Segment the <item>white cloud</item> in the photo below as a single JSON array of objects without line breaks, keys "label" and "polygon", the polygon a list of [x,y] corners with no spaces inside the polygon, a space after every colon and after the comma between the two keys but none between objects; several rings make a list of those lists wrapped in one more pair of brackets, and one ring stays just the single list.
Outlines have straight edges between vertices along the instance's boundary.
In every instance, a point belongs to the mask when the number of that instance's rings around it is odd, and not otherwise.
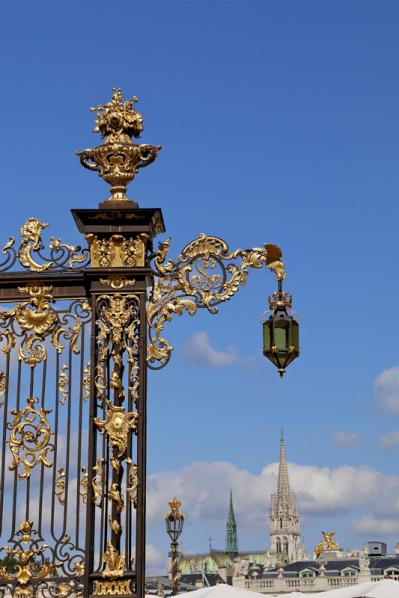
[{"label": "white cloud", "polygon": [[158,548],[151,544],[146,544],[146,575],[153,575],[162,573],[166,570],[167,566],[167,555],[163,554]]},{"label": "white cloud", "polygon": [[[152,474],[148,481],[148,518],[150,522],[160,521],[171,495],[177,495],[182,501],[182,507],[189,520],[212,520],[217,525],[224,526],[225,522],[229,488],[232,488],[236,515],[242,531],[267,530],[270,495],[275,491],[277,478],[278,463],[269,464],[257,475],[227,462],[218,462],[195,462],[181,470],[171,471]],[[383,511],[392,512],[397,506],[397,497],[399,493],[399,476],[390,476],[365,466],[357,467],[343,466],[332,469],[290,463],[289,472],[291,484],[297,495],[301,514],[308,518],[331,516],[338,514],[350,514],[353,509],[365,509],[372,511],[375,518],[388,516]]]},{"label": "white cloud", "polygon": [[358,447],[363,446],[364,440],[362,436],[355,432],[349,432],[337,431],[333,433],[333,438],[336,444],[342,446],[350,448],[353,447]]},{"label": "white cloud", "polygon": [[389,535],[399,532],[399,521],[390,519],[378,519],[371,515],[366,515],[354,520],[352,523],[352,528],[353,532],[359,535]]},{"label": "white cloud", "polygon": [[399,366],[396,366],[382,371],[375,380],[374,384],[376,400],[383,409],[391,413],[398,415],[399,413]]},{"label": "white cloud", "polygon": [[386,448],[391,448],[398,445],[399,443],[399,431],[393,431],[391,432],[380,436],[379,441],[381,447]]},{"label": "white cloud", "polygon": [[190,362],[200,365],[208,365],[216,367],[221,366],[234,364],[240,361],[237,349],[233,346],[227,347],[226,351],[217,351],[211,344],[208,335],[203,331],[199,331],[185,344],[185,359]]}]

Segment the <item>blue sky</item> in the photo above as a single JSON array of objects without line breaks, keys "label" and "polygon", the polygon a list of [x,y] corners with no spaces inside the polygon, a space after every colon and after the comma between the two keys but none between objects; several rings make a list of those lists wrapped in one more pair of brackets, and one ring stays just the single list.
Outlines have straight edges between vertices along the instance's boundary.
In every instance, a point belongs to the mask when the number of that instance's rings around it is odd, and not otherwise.
[{"label": "blue sky", "polygon": [[[288,275],[286,286],[294,292],[294,307],[301,317],[301,357],[289,368],[283,381],[262,357],[260,317],[276,284],[269,272],[252,272],[244,289],[214,317],[208,314],[176,318],[166,332],[176,351],[166,370],[151,374],[149,390],[149,462],[150,482],[149,537],[158,566],[167,544],[161,516],[167,496],[179,490],[188,516],[183,537],[186,550],[206,551],[210,535],[215,546],[223,547],[229,487],[233,487],[242,548],[268,545],[266,517],[278,451],[280,427],[284,427],[292,476],[306,522],[303,529],[309,550],[318,542],[321,529],[333,528],[343,546],[359,547],[365,539],[383,538],[391,544],[399,539],[398,469],[399,419],[398,277],[399,103],[397,22],[399,14],[398,2],[203,2],[199,1],[95,2],[1,2],[0,60],[2,131],[0,153],[3,217],[0,235],[5,242],[30,215],[51,223],[50,233],[76,243],[80,240],[68,209],[94,206],[107,197],[107,187],[97,176],[81,168],[74,152],[101,141],[91,134],[93,119],[88,107],[107,101],[114,85],[139,98],[138,108],[144,115],[143,142],[164,145],[156,163],[139,174],[129,193],[143,207],[162,207],[173,255],[201,232],[222,236],[233,249],[277,242],[283,249]],[[316,485],[309,496],[309,479]]]}]

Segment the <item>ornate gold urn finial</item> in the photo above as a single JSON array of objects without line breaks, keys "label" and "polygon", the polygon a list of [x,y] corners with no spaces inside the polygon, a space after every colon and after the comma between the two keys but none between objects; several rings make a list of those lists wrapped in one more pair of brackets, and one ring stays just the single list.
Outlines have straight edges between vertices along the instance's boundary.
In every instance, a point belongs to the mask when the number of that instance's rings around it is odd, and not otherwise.
[{"label": "ornate gold urn finial", "polygon": [[123,101],[122,89],[114,88],[111,101],[90,109],[97,113],[94,132],[99,132],[105,140],[103,144],[95,148],[87,149],[81,152],[76,152],[80,159],[81,164],[88,169],[98,171],[100,176],[111,186],[111,194],[110,201],[127,201],[126,192],[127,186],[133,179],[138,170],[154,161],[161,147],[144,144],[137,145],[131,141],[132,137],[139,138],[143,128],[143,117],[132,105],[138,101],[135,96],[131,100]]}]

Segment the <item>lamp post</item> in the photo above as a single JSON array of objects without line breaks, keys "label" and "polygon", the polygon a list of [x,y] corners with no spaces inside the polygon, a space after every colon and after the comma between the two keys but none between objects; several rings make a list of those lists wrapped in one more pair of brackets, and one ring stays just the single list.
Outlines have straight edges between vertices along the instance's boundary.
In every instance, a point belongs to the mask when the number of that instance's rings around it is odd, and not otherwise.
[{"label": "lamp post", "polygon": [[[55,237],[44,240],[47,224],[30,216],[21,227],[20,241],[11,235],[0,251],[0,331],[0,407],[4,405],[1,417],[0,451],[3,457],[0,505],[0,561],[7,556],[7,549],[29,553],[37,549],[37,537],[45,542],[48,567],[34,581],[34,588],[27,588],[34,575],[15,576],[13,569],[0,574],[0,589],[17,596],[23,591],[28,598],[38,591],[60,596],[70,591],[86,598],[111,595],[143,597],[145,584],[147,379],[148,369],[159,370],[169,362],[173,348],[167,339],[167,324],[177,315],[194,315],[200,308],[216,315],[219,305],[231,299],[246,282],[250,269],[268,268],[278,280],[278,289],[271,299],[272,316],[264,324],[264,355],[275,364],[281,376],[298,353],[298,326],[290,312],[292,298],[281,290],[285,272],[281,249],[272,244],[232,251],[223,239],[202,233],[185,246],[175,260],[169,256],[170,238],[153,247],[156,235],[166,232],[160,208],[141,208],[126,196],[127,187],[139,170],[154,162],[162,147],[132,142],[143,132],[143,116],[134,109],[137,97],[125,102],[120,89],[114,89],[111,101],[92,109],[97,115],[95,130],[104,138],[100,145],[78,153],[82,166],[98,173],[110,186],[111,195],[96,208],[72,209],[73,217],[88,246],[82,250]],[[178,534],[184,518],[168,520],[172,536]],[[11,517],[4,496],[13,498]],[[20,512],[25,513],[25,521],[17,520]],[[40,489],[37,504],[34,489]]]},{"label": "lamp post", "polygon": [[181,503],[175,496],[169,502],[170,511],[165,516],[166,529],[171,541],[170,551],[171,563],[171,574],[172,596],[177,595],[178,591],[178,569],[179,553],[178,549],[179,547],[178,540],[183,530],[184,522],[184,515],[180,510]]}]

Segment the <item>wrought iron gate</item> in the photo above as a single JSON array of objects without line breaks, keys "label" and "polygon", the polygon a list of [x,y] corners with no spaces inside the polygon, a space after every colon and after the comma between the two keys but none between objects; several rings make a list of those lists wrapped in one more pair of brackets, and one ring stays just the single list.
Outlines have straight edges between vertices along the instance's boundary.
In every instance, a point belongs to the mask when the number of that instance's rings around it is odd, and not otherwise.
[{"label": "wrought iron gate", "polygon": [[[154,161],[160,148],[130,141],[142,132],[142,116],[132,108],[136,98],[123,103],[120,90],[116,89],[111,102],[97,108],[96,128],[106,139],[101,146],[78,153],[83,166],[96,171],[111,185],[111,198],[94,209],[71,210],[78,228],[89,245],[83,250],[51,237],[45,242],[47,224],[30,217],[21,228],[21,239],[17,242],[12,236],[2,249],[0,272],[0,591],[18,598],[119,595],[143,597],[145,586],[146,368],[158,369],[168,363],[173,348],[163,336],[164,325],[176,314],[194,314],[200,307],[217,314],[217,305],[230,299],[246,281],[249,268],[269,267],[280,283],[274,298],[281,317],[291,299],[281,288],[285,273],[280,249],[273,245],[231,252],[224,240],[202,234],[184,248],[176,262],[168,258],[169,240],[164,241],[154,253],[153,238],[165,230],[161,211],[156,208],[141,209],[125,196],[126,187],[139,169]],[[299,353],[287,334],[287,346],[271,347],[289,362]]]},{"label": "wrought iron gate", "polygon": [[[134,533],[140,546],[145,542],[144,480],[145,476],[146,314],[147,288],[153,278],[146,261],[153,235],[164,229],[160,210],[115,209],[111,208],[73,211],[76,222],[88,240],[90,248],[81,250],[51,237],[48,257],[44,255],[43,231],[47,225],[31,217],[22,227],[20,245],[12,238],[3,249],[4,259],[0,267],[0,406],[1,410],[0,497],[1,558],[0,575],[3,592],[9,589],[14,596],[35,596],[38,590],[44,596],[67,596],[71,594],[118,595],[142,594],[144,586],[144,568],[140,551],[135,554]],[[134,213],[134,223],[128,220]]]}]

